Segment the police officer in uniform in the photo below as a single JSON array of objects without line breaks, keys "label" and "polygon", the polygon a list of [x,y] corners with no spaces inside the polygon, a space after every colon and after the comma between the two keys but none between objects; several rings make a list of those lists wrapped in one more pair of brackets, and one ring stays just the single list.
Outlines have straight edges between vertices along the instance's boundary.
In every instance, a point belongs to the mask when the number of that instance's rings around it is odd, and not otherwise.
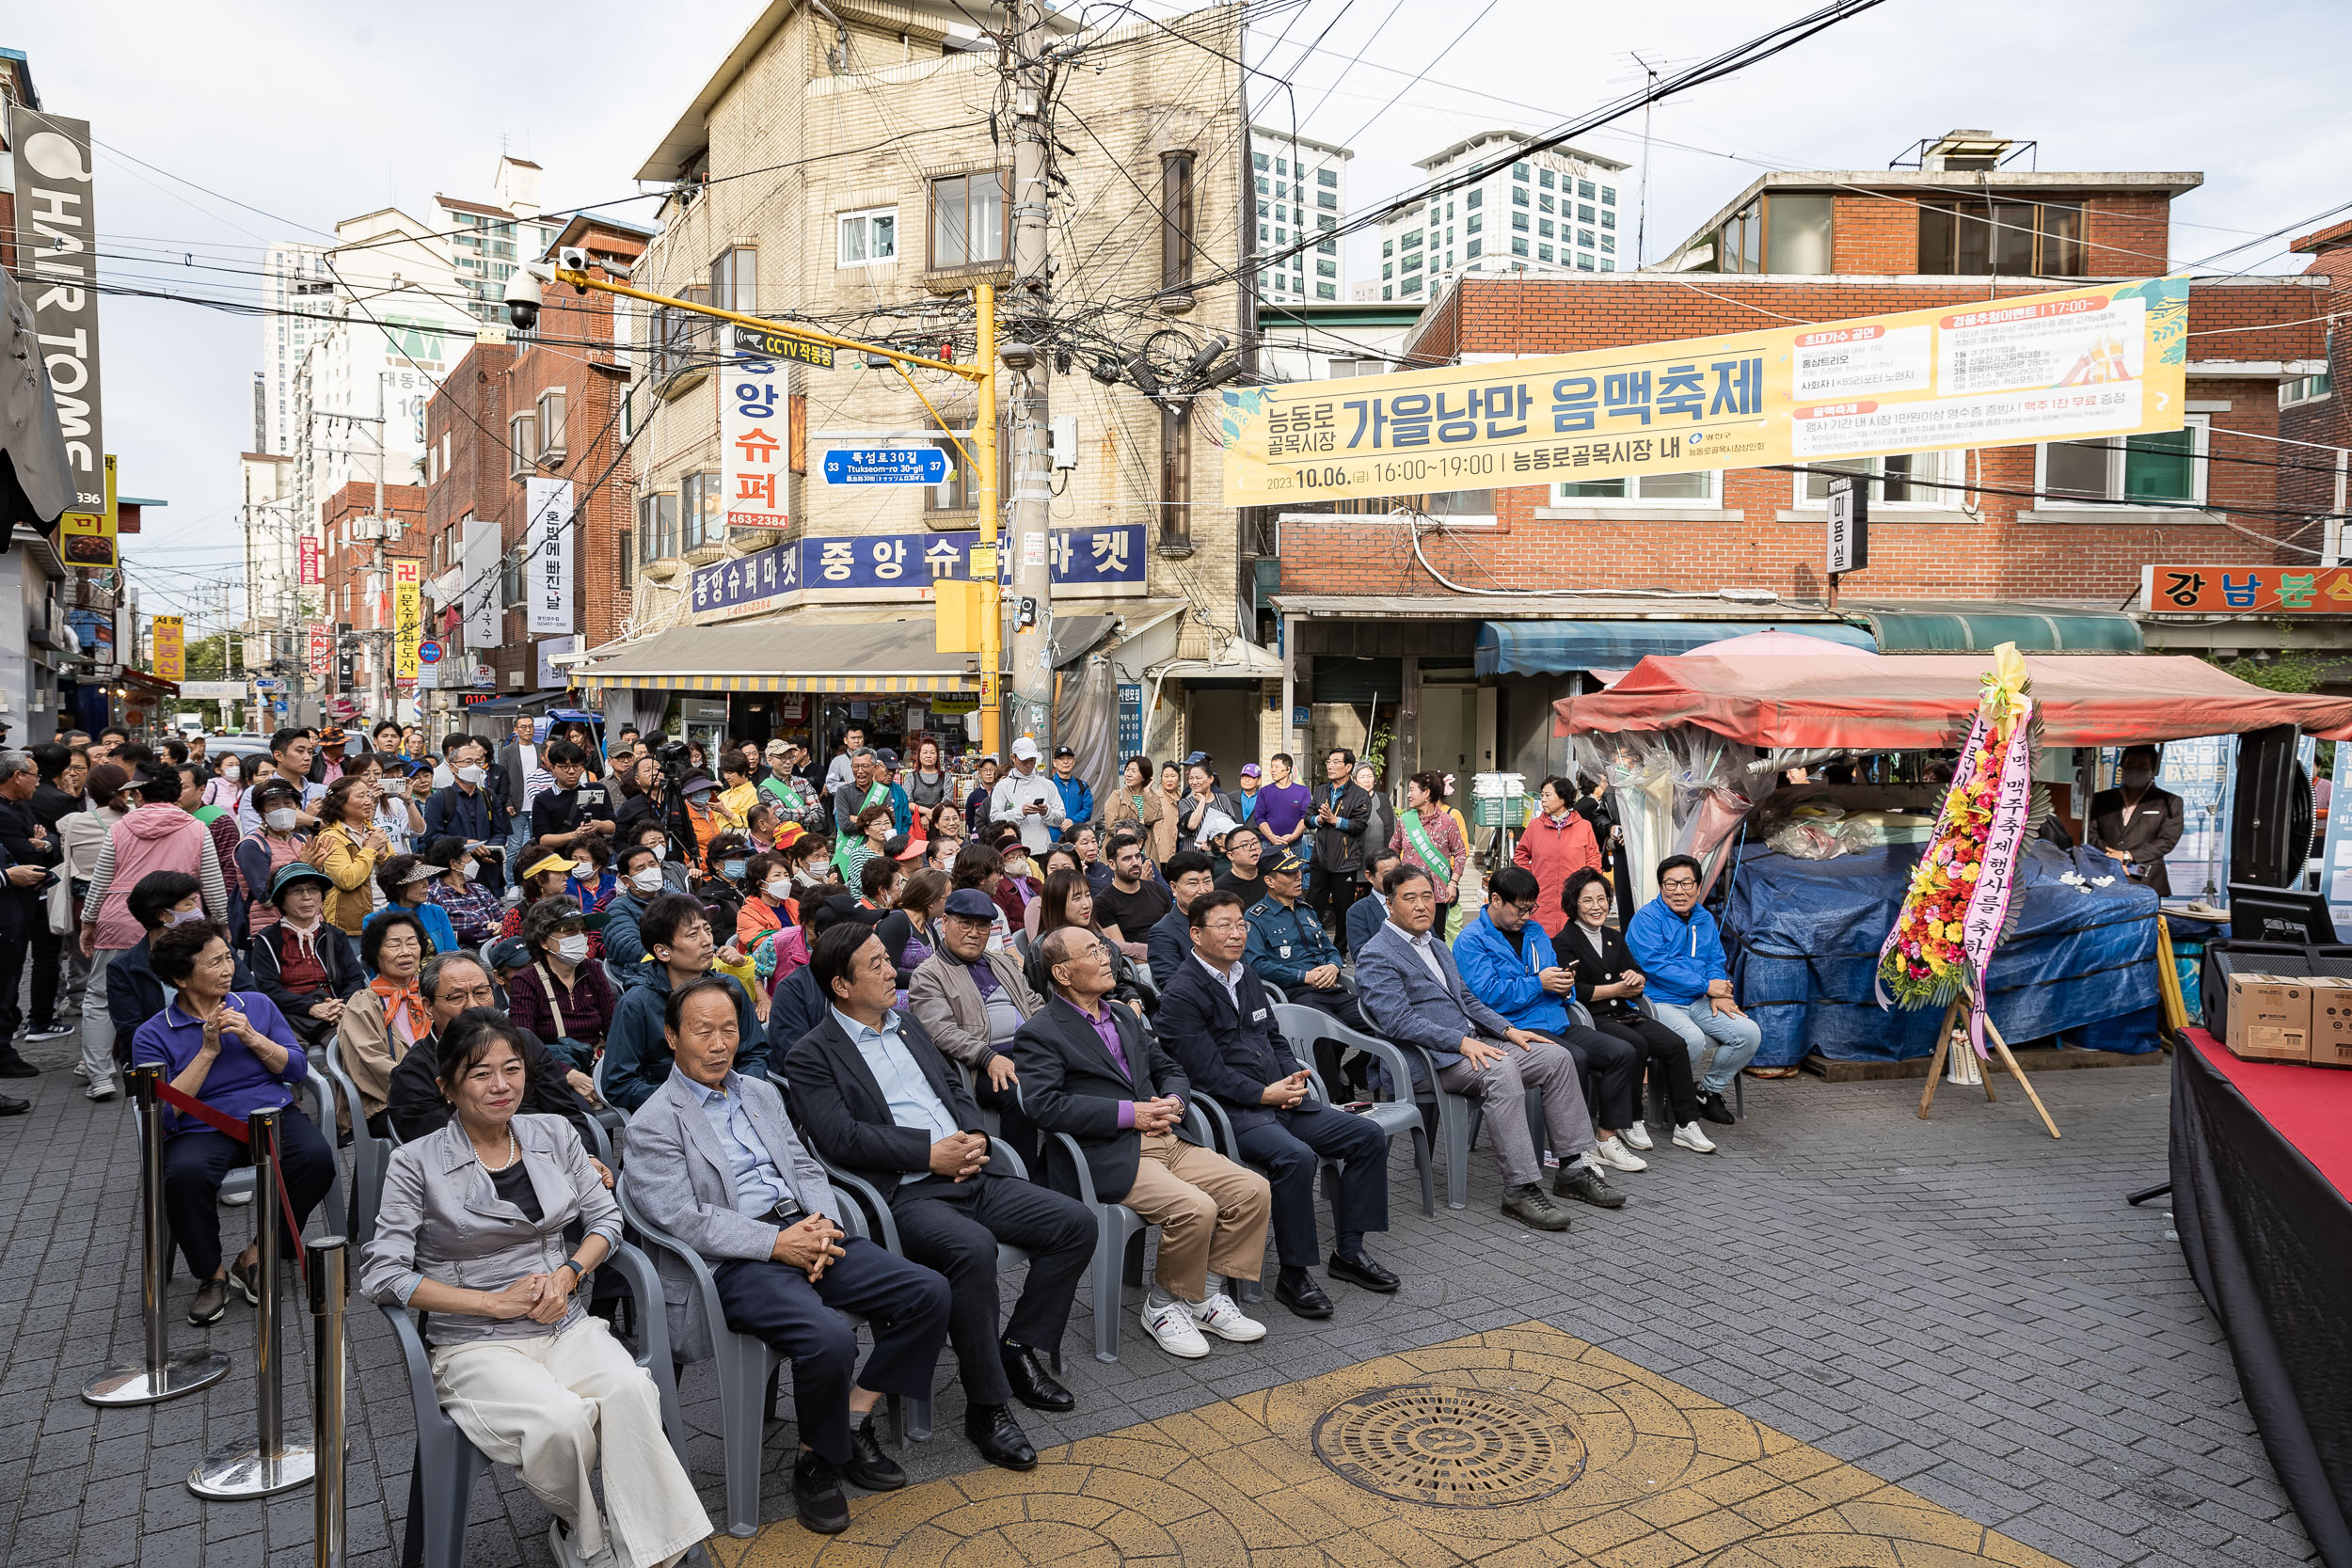
[{"label": "police officer in uniform", "polygon": [[[1379,1034],[1361,1011],[1354,988],[1341,974],[1343,956],[1319,917],[1302,902],[1306,861],[1287,846],[1267,855],[1261,870],[1268,895],[1246,910],[1250,930],[1244,961],[1263,980],[1281,988],[1290,1002],[1317,1009],[1361,1034]],[[1336,1094],[1343,1082],[1337,1046],[1321,1039],[1314,1044],[1318,1070]]]}]

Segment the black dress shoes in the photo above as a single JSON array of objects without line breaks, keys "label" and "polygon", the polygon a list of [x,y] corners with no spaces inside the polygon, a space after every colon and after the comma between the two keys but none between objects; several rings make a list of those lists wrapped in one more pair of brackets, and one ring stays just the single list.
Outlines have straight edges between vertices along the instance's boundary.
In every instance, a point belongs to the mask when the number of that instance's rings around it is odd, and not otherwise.
[{"label": "black dress shoes", "polygon": [[0,1078],[24,1079],[40,1076],[40,1069],[25,1061],[11,1049],[0,1054]]},{"label": "black dress shoes", "polygon": [[799,1519],[804,1528],[820,1535],[845,1532],[850,1521],[845,1496],[840,1489],[838,1469],[830,1462],[812,1450],[803,1449],[798,1454],[791,1471],[791,1486]]},{"label": "black dress shoes", "polygon": [[1295,1270],[1285,1268],[1279,1275],[1274,1292],[1277,1301],[1298,1317],[1309,1319],[1327,1319],[1334,1313],[1332,1302],[1306,1269]]},{"label": "black dress shoes", "polygon": [[1363,1254],[1351,1259],[1334,1253],[1328,1259],[1327,1271],[1330,1277],[1350,1282],[1367,1290],[1381,1293],[1393,1293],[1399,1289],[1401,1281],[1398,1276]]},{"label": "black dress shoes", "polygon": [[875,1418],[870,1412],[852,1433],[850,1455],[848,1463],[840,1467],[843,1477],[860,1488],[870,1491],[886,1491],[903,1488],[907,1483],[907,1477],[902,1467],[883,1450],[875,1432]]},{"label": "black dress shoes", "polygon": [[0,1095],[0,1117],[26,1115],[32,1107],[30,1101],[3,1095]]},{"label": "black dress shoes", "polygon": [[1001,1363],[1014,1396],[1028,1407],[1053,1412],[1068,1412],[1075,1407],[1074,1396],[1051,1375],[1043,1357],[1036,1351],[1027,1347],[1007,1344],[1000,1346]]},{"label": "black dress shoes", "polygon": [[967,1411],[964,1422],[966,1435],[985,1460],[993,1465],[1015,1471],[1027,1471],[1038,1465],[1038,1454],[1012,1417],[1009,1404],[971,1406]]}]

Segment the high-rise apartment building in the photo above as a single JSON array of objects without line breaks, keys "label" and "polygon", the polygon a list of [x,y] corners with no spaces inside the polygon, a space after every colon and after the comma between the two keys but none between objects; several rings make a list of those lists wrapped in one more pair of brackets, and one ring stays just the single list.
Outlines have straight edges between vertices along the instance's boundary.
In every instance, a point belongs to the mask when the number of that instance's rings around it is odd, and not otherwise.
[{"label": "high-rise apartment building", "polygon": [[274,455],[291,455],[297,438],[294,423],[294,380],[310,345],[333,326],[337,311],[335,284],[326,265],[325,247],[282,240],[269,245],[263,257],[262,405],[258,451]]},{"label": "high-rise apartment building", "polygon": [[1294,304],[1313,300],[1333,301],[1346,298],[1344,250],[1334,231],[1346,212],[1344,170],[1352,150],[1266,126],[1250,127],[1251,165],[1255,190],[1256,253],[1266,257],[1317,232],[1327,234],[1312,248],[1260,271],[1260,297],[1264,303]]},{"label": "high-rise apartment building", "polygon": [[[1462,273],[1559,275],[1631,270],[1635,264],[1629,230],[1620,227],[1631,190],[1630,165],[1570,147],[1526,152],[1470,184],[1398,205],[1380,223],[1380,300],[1401,302],[1433,299],[1452,277]],[[1474,134],[1415,164],[1431,186],[1470,166],[1489,165],[1534,139],[1522,132],[1501,129]]]},{"label": "high-rise apartment building", "polygon": [[563,226],[562,219],[540,216],[541,166],[520,159],[501,155],[494,181],[496,203],[481,203],[436,194],[437,213],[459,282],[472,313],[485,321],[502,321],[504,286],[517,265],[539,258],[553,245]]}]

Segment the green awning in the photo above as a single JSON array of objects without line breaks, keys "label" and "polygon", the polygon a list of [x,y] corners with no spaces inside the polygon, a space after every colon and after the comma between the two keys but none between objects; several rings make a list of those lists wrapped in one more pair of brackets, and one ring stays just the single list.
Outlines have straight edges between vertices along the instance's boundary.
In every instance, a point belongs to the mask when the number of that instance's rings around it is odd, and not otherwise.
[{"label": "green awning", "polygon": [[1972,601],[1910,601],[1884,605],[1849,600],[1843,608],[1867,618],[1881,654],[1988,652],[2006,641],[2029,653],[2143,653],[2139,625],[2127,614],[2072,607]]}]

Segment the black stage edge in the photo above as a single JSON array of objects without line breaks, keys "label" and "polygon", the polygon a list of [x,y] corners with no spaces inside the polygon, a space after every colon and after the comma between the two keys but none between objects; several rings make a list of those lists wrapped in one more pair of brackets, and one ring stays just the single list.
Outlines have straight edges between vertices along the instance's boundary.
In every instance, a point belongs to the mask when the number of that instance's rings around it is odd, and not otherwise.
[{"label": "black stage edge", "polygon": [[2229,1338],[2246,1401],[2276,1472],[2327,1568],[2352,1568],[2352,1208],[2303,1154],[2278,1133],[2231,1082],[2192,1046],[2175,1050],[2169,1144],[2175,1224],[2191,1274]]}]

